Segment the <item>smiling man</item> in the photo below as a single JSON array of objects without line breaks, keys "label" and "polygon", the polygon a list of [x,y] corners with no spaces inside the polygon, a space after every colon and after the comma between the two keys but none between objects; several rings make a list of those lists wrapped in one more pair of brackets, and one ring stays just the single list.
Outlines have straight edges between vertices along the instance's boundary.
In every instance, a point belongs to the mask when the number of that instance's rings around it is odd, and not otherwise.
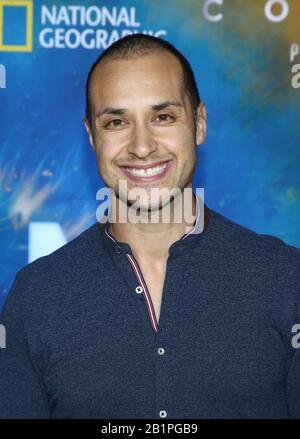
[{"label": "smiling man", "polygon": [[[160,220],[165,205],[170,203],[161,195],[156,204],[151,194],[151,188],[171,190],[175,188],[183,189],[192,188],[192,178],[196,165],[196,145],[204,142],[206,131],[206,108],[200,101],[193,74],[183,57],[178,58],[162,47],[164,43],[154,38],[144,37],[131,37],[124,41],[117,43],[96,62],[90,72],[87,85],[87,115],[85,122],[91,144],[96,154],[100,174],[105,183],[120,200],[127,204],[127,194],[119,190],[119,181],[126,179],[129,191],[135,187],[143,187],[148,195],[137,203],[141,210],[147,209],[160,210]],[[129,221],[123,224],[119,222],[110,224],[109,232],[114,237],[129,244],[138,262],[151,295],[157,319],[159,318],[166,264],[170,245],[182,237],[187,226],[186,222],[178,223],[133,223]],[[174,201],[171,205],[170,216],[174,218]],[[184,80],[182,63],[186,71],[186,88]],[[193,198],[192,212],[195,213],[195,199]],[[187,86],[191,88],[190,97],[187,92]],[[118,219],[119,215],[118,208],[116,213],[112,212]]]},{"label": "smiling man", "polygon": [[[222,418],[300,418],[300,366],[298,344],[292,341],[300,320],[300,251],[275,237],[257,234],[227,219],[202,203],[200,198],[193,192],[190,205],[176,203],[183,193],[192,188],[192,179],[197,163],[196,147],[206,140],[206,109],[200,99],[193,72],[187,60],[170,44],[154,37],[136,34],[117,41],[100,56],[92,67],[87,80],[87,100],[85,124],[97,161],[100,175],[118,203],[111,203],[109,221],[105,224],[96,223],[78,237],[50,255],[37,260],[18,272],[3,311],[0,323],[6,328],[6,349],[0,349],[0,418],[141,418],[145,419]],[[159,215],[156,222],[120,222],[120,206],[129,212],[132,207],[147,217],[154,212]],[[180,208],[184,214],[189,207],[193,214],[192,220],[184,215],[181,222],[176,222],[173,216]],[[145,195],[130,200],[120,182],[126,183],[126,189]],[[163,214],[169,209],[170,221],[163,221]],[[152,199],[153,189],[158,191],[158,198]],[[168,198],[165,191],[174,195]]]}]

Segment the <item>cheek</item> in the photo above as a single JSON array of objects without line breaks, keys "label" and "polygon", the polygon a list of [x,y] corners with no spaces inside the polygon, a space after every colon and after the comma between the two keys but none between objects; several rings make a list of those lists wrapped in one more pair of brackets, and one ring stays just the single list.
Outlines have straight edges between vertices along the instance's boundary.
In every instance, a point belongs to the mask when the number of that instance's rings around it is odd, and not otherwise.
[{"label": "cheek", "polygon": [[111,162],[118,157],[121,152],[126,146],[126,140],[124,135],[120,135],[120,133],[111,133],[104,135],[99,134],[96,140],[96,152],[97,160],[100,166],[104,168],[110,165]]},{"label": "cheek", "polygon": [[186,126],[175,126],[168,128],[160,129],[156,134],[156,141],[160,144],[164,146],[172,152],[179,155],[186,154],[195,146],[195,136],[193,130]]}]

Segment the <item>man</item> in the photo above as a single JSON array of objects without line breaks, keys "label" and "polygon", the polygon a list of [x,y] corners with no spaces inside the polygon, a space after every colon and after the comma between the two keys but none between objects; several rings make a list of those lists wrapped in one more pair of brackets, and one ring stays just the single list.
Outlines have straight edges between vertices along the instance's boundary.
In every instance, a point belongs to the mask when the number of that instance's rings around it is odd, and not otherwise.
[{"label": "man", "polygon": [[[133,204],[119,184],[124,179],[130,189],[144,189],[147,195],[137,200],[138,211],[148,215],[151,210],[162,214],[169,206],[172,213],[176,210],[175,201],[185,190],[192,187],[192,178],[196,165],[196,146],[204,142],[206,134],[206,110],[201,101],[190,65],[178,51],[168,43],[150,36],[134,35],[119,40],[103,53],[91,69],[87,83],[87,114],[84,122],[97,159],[100,174],[118,202],[110,208],[118,219],[104,224],[96,223],[77,238],[50,255],[39,259],[18,272],[0,321],[6,327],[7,347],[0,350],[0,416],[4,418],[146,418],[150,419],[217,418],[300,418],[300,360],[295,328],[300,322],[299,301],[300,251],[271,236],[259,235],[227,219],[205,206],[201,234],[197,228],[203,211],[199,197],[193,195],[191,207],[195,221],[188,220],[163,222],[161,215],[157,223],[121,222],[118,215],[122,206],[130,210]],[[163,189],[179,189],[169,201],[163,196]],[[160,196],[156,202],[151,199],[151,189],[158,189]]]}]

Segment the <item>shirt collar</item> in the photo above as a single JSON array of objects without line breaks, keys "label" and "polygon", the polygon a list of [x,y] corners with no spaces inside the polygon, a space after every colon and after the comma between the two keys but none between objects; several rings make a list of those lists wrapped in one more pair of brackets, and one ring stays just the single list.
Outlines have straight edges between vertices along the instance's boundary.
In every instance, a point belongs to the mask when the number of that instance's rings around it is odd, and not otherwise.
[{"label": "shirt collar", "polygon": [[[208,224],[210,215],[210,212],[208,208],[199,196],[193,193],[196,199],[196,218],[194,222],[191,230],[186,233],[178,240],[171,244],[169,248],[169,256],[175,256],[180,253],[185,249],[190,250],[198,241]],[[101,233],[105,246],[109,248],[114,253],[118,255],[125,254],[132,254],[132,250],[128,243],[119,241],[108,231],[110,222],[109,223],[109,219],[104,224],[100,224],[101,226]],[[105,217],[108,212],[108,207],[105,212]]]}]

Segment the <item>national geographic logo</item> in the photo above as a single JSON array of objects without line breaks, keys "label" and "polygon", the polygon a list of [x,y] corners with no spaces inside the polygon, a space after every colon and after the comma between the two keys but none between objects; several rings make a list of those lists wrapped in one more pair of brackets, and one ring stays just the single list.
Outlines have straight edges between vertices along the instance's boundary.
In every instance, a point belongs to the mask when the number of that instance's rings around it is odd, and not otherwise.
[{"label": "national geographic logo", "polygon": [[32,51],[33,41],[36,36],[33,32],[33,16],[40,16],[40,22],[34,23],[37,25],[39,46],[45,49],[75,49],[81,47],[85,49],[105,49],[120,38],[133,33],[143,33],[161,37],[167,34],[166,30],[162,29],[155,30],[151,29],[142,29],[141,24],[136,18],[136,8],[123,6],[83,5],[76,5],[64,4],[58,1],[53,4],[40,4],[36,2],[35,6],[40,8],[36,15],[33,14],[34,0],[0,0],[0,51]]},{"label": "national geographic logo", "polygon": [[[28,52],[32,51],[33,29],[33,5],[32,0],[0,0],[0,51],[6,51],[13,52],[15,51]],[[14,18],[24,19],[24,38],[25,42],[21,44],[9,41],[9,34],[7,38],[6,31],[9,26],[9,17],[12,13]]]},{"label": "national geographic logo", "polygon": [[[120,5],[112,6],[108,0],[106,7],[101,0],[95,0],[94,3],[100,3],[90,5],[85,2],[81,4],[56,0],[49,0],[43,5],[41,0],[34,4],[34,0],[0,0],[0,51],[32,51],[33,38],[33,14],[35,19],[36,34],[34,34],[34,40],[38,41],[40,47],[44,49],[75,49],[79,48],[90,49],[105,49],[120,38],[133,33],[142,33],[164,38],[167,34],[167,29],[143,29],[140,21],[137,16],[138,7]],[[288,19],[290,12],[289,0],[259,0],[265,19],[271,23],[278,24]],[[202,15],[204,19],[212,23],[221,22],[226,16],[229,6],[225,0],[200,0],[202,5]],[[255,2],[243,2],[249,6]],[[33,11],[34,5],[36,9],[34,15]]]}]

